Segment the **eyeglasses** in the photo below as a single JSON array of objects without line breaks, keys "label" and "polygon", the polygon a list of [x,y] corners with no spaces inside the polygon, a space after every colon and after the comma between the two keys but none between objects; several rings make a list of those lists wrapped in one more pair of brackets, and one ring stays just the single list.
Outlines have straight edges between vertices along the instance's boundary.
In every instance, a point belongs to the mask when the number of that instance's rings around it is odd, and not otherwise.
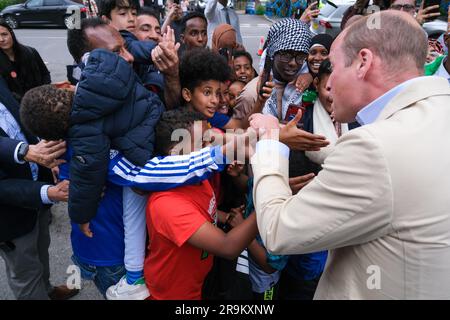
[{"label": "eyeglasses", "polygon": [[415,10],[415,6],[410,4],[405,4],[403,5],[399,4],[395,4],[390,6],[390,9],[397,10],[402,10],[403,8],[403,11],[411,11]]},{"label": "eyeglasses", "polygon": [[293,53],[287,52],[278,52],[277,55],[279,56],[279,60],[282,62],[288,63],[289,62],[293,60],[291,59],[295,59],[295,61],[298,65],[302,65],[305,59],[306,59],[306,55],[304,53],[300,52]]}]

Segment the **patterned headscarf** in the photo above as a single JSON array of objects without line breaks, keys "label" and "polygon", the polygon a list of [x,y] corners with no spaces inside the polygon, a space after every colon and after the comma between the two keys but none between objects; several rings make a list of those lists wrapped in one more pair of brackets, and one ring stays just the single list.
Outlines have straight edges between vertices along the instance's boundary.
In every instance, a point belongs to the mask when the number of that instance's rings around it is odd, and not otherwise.
[{"label": "patterned headscarf", "polygon": [[307,25],[296,19],[287,18],[279,21],[271,26],[269,30],[266,43],[267,43],[267,53],[271,59],[278,51],[291,50],[308,53],[312,36]]}]

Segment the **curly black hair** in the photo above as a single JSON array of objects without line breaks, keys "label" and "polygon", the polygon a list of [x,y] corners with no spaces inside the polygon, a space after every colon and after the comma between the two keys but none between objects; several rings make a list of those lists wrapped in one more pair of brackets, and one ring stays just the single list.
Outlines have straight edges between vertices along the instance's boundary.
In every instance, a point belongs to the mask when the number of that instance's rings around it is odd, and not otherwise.
[{"label": "curly black hair", "polygon": [[74,92],[64,89],[59,89],[53,85],[42,85],[28,91],[24,96],[21,102],[20,113],[21,120],[26,129],[33,134],[45,140],[56,140],[67,138],[70,122],[70,114],[72,107]]},{"label": "curly black hair", "polygon": [[181,88],[186,88],[193,92],[195,87],[199,86],[201,82],[212,80],[216,80],[222,82],[229,80],[231,76],[231,69],[228,65],[226,60],[224,57],[205,48],[195,48],[182,56],[179,69],[179,73]]},{"label": "curly black hair", "polygon": [[242,56],[246,57],[250,62],[250,65],[253,65],[253,60],[251,54],[248,52],[243,50],[233,51],[233,57],[234,59],[238,58]]},{"label": "curly black hair", "polygon": [[206,25],[208,24],[207,20],[204,14],[200,12],[196,11],[191,11],[193,12],[190,12],[182,18],[181,23],[181,33],[185,33],[186,26],[187,22],[188,21],[195,18],[199,18],[204,20]]},{"label": "curly black hair", "polygon": [[192,125],[195,121],[201,121],[206,120],[205,116],[200,113],[196,111],[192,111],[187,108],[179,108],[164,112],[161,117],[156,127],[156,145],[155,147],[157,154],[163,156],[168,155],[170,149],[180,141],[172,141],[172,133],[177,129],[185,129],[189,130]]}]

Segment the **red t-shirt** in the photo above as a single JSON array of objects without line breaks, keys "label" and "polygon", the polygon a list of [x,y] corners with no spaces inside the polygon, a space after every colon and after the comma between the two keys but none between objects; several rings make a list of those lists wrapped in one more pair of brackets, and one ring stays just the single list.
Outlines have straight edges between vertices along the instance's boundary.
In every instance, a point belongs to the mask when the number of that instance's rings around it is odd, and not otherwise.
[{"label": "red t-shirt", "polygon": [[201,184],[176,188],[168,191],[153,193],[148,201],[146,213],[148,230],[150,239],[144,270],[146,284],[151,294],[151,299],[162,300],[200,300],[203,282],[213,263],[212,255],[187,243],[188,239],[206,222],[214,223],[216,219],[216,201],[214,193],[209,181],[205,180]]}]

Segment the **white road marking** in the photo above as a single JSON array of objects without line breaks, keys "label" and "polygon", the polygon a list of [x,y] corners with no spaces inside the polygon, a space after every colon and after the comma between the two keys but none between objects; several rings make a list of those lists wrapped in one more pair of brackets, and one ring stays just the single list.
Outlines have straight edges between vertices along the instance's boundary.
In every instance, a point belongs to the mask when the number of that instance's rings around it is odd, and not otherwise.
[{"label": "white road marking", "polygon": [[249,25],[251,24],[240,24],[240,27],[243,28],[258,28],[256,27],[260,28],[262,27],[265,28],[270,28],[271,25],[265,24]]}]

